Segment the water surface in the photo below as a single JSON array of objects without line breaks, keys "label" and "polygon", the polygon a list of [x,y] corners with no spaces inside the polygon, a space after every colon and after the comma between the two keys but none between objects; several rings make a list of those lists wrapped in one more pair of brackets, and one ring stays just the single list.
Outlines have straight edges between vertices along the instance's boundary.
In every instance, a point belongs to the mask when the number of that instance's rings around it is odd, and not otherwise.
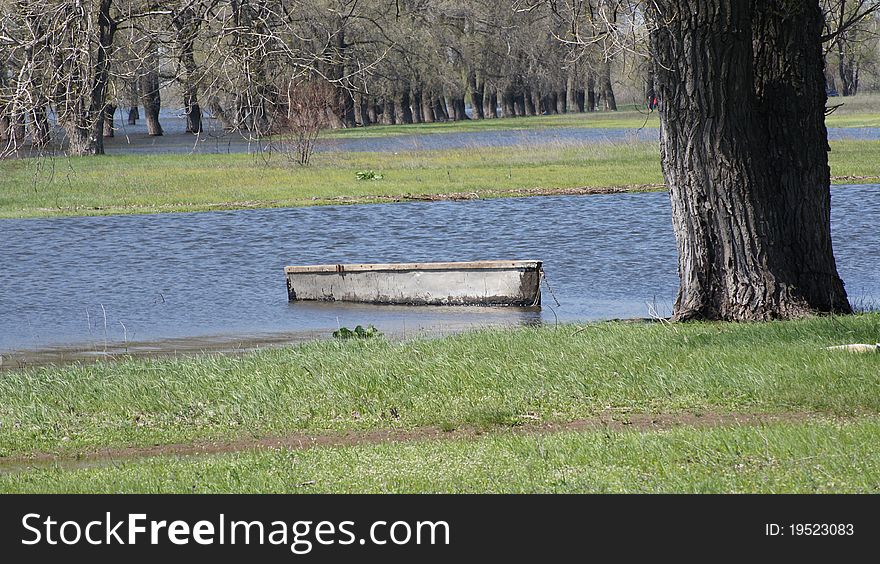
[{"label": "water surface", "polygon": [[[144,341],[175,338],[305,332],[327,334],[338,327],[371,324],[388,331],[447,330],[478,325],[546,322],[669,315],[677,284],[675,243],[671,229],[669,200],[665,192],[584,196],[562,196],[454,202],[431,202],[147,215],[11,220],[0,221],[0,352],[75,344]],[[540,312],[502,308],[426,308],[287,302],[283,266],[301,264],[486,260],[496,259],[543,259],[549,285],[544,287],[544,307]],[[880,292],[880,185],[833,187],[833,233],[840,271],[855,304],[873,303]]]}]

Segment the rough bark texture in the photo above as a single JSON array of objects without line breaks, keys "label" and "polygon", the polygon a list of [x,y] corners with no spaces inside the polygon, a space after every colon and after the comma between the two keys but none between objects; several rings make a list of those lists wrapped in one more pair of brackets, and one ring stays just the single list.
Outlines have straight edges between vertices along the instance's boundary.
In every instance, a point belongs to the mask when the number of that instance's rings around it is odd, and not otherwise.
[{"label": "rough bark texture", "polygon": [[498,118],[498,104],[497,91],[493,89],[484,91],[483,106],[483,114],[485,118],[490,119]]},{"label": "rough bark texture", "polygon": [[202,113],[198,98],[199,83],[198,74],[198,67],[195,60],[194,51],[194,45],[200,22],[193,6],[186,6],[171,19],[176,32],[176,40],[178,49],[180,66],[184,71],[182,78],[183,101],[187,124],[186,133],[200,134],[202,130]]},{"label": "rough bark texture", "polygon": [[616,100],[611,79],[611,61],[607,61],[602,64],[600,79],[601,93],[603,100],[604,98],[605,109],[609,111],[617,111],[617,107]]},{"label": "rough bark texture", "polygon": [[115,136],[115,130],[114,119],[117,106],[108,103],[105,107],[103,122],[103,137],[107,138],[111,138]]},{"label": "rough bark texture", "polygon": [[659,24],[650,36],[661,108],[661,151],[664,174],[670,188],[674,228],[678,242],[680,286],[673,316],[677,319],[760,320],[797,317],[813,311],[850,312],[850,307],[833,258],[830,233],[830,200],[827,134],[824,123],[825,87],[820,39],[823,19],[817,2],[792,2],[785,0],[667,0],[656,3],[651,16]]},{"label": "rough bark texture", "polygon": [[153,69],[149,69],[141,76],[140,87],[145,117],[147,123],[148,135],[153,136],[163,136],[163,131],[159,118],[161,107],[161,100],[159,79],[158,72]]},{"label": "rough bark texture", "polygon": [[596,110],[596,103],[595,78],[592,72],[587,76],[586,95],[586,112],[592,112]]},{"label": "rough bark texture", "polygon": [[[106,103],[110,66],[110,53],[117,24],[110,17],[111,0],[101,0],[96,6],[97,11],[95,17],[97,28],[94,38],[96,46],[92,60],[84,60],[66,64],[73,81],[79,80],[89,85],[86,97],[75,91],[67,91],[60,97],[63,101],[59,117],[67,136],[69,154],[79,156],[104,154],[103,140]],[[87,38],[89,33],[88,14],[81,11],[83,18],[80,24]]]},{"label": "rough bark texture", "polygon": [[413,114],[410,105],[410,96],[408,87],[398,94],[395,103],[395,105],[397,112],[395,123],[402,124],[413,124]]},{"label": "rough bark texture", "polygon": [[435,121],[434,108],[432,102],[431,103],[432,97],[429,93],[423,93],[421,100],[422,110],[421,112],[422,116],[422,120],[426,123],[432,123]]}]

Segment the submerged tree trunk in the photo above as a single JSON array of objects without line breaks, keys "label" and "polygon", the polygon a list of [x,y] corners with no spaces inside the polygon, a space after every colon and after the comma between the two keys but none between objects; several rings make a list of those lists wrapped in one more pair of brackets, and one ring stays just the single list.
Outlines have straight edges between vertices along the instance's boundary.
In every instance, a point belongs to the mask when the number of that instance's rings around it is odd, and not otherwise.
[{"label": "submerged tree trunk", "polygon": [[199,134],[202,130],[202,113],[198,98],[198,67],[195,61],[194,50],[194,45],[201,22],[193,6],[187,5],[171,19],[176,32],[175,40],[178,48],[180,65],[184,71],[182,81],[183,99],[187,133]]},{"label": "submerged tree trunk", "polygon": [[680,287],[674,310],[674,319],[760,320],[797,317],[813,311],[851,312],[832,252],[830,228],[830,200],[827,134],[824,123],[825,88],[821,47],[822,15],[817,2],[722,0],[663,0],[653,5],[650,15],[659,25],[650,35],[661,110],[661,152],[664,175],[670,190],[674,229],[678,243]]},{"label": "submerged tree trunk", "polygon": [[148,135],[153,136],[163,136],[163,130],[159,118],[161,107],[161,101],[159,77],[156,63],[150,66],[140,78],[140,88],[144,110],[145,118],[147,122]]}]

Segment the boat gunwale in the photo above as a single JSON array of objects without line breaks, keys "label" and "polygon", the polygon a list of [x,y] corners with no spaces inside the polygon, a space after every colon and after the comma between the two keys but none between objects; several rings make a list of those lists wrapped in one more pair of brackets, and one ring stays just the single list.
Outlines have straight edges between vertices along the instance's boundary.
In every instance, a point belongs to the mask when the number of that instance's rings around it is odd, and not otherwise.
[{"label": "boat gunwale", "polygon": [[491,261],[400,263],[353,264],[285,266],[285,274],[336,274],[362,272],[395,272],[418,271],[484,270],[540,270],[542,266],[542,260],[497,260]]}]

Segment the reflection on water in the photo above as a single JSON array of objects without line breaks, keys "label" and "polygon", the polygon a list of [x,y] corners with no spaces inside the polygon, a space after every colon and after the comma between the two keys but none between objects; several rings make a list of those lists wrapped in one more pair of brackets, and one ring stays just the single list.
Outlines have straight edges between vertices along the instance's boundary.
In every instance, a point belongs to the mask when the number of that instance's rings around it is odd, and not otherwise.
[{"label": "reflection on water", "polygon": [[[314,331],[327,334],[338,327],[371,324],[394,333],[442,331],[478,325],[547,322],[669,314],[677,283],[675,244],[670,225],[668,195],[649,193],[324,207],[312,208],[228,211],[205,213],[0,221],[0,351],[43,348],[65,344],[130,342],[212,335],[250,335]],[[496,259],[543,259],[549,285],[544,287],[544,307],[540,312],[500,308],[419,308],[346,304],[288,303],[283,268],[292,264],[491,260]],[[833,190],[835,248],[841,273],[855,304],[873,303],[880,293],[880,185],[840,187]]]}]

